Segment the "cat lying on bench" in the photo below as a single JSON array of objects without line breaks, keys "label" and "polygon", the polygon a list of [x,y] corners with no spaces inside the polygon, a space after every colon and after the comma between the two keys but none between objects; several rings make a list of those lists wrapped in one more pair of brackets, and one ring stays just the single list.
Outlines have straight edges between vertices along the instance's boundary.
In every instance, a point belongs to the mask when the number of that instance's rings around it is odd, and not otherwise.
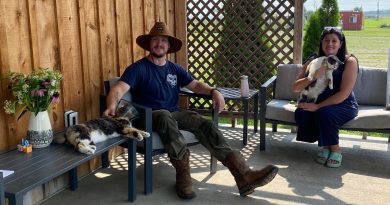
[{"label": "cat lying on bench", "polygon": [[[310,62],[307,68],[306,72],[306,76],[309,81],[312,81],[309,86],[308,86],[300,92],[299,102],[315,103],[319,95],[325,90],[328,85],[330,89],[333,89],[333,78],[332,74],[333,70],[337,69],[340,64],[344,64],[336,56],[332,55],[328,56],[323,56],[315,59]],[[328,67],[327,68],[326,73],[317,79],[314,79],[314,76],[317,70],[324,66]]]},{"label": "cat lying on bench", "polygon": [[66,141],[75,147],[75,149],[82,153],[89,154],[94,154],[96,148],[95,144],[106,140],[112,138],[122,136],[126,136],[141,141],[145,138],[151,135],[147,132],[143,131],[136,128],[132,127],[131,120],[134,119],[134,111],[129,112],[136,109],[134,107],[124,106],[117,109],[116,114],[113,118],[107,117],[103,117],[95,119],[90,120],[84,123],[76,125],[70,127],[66,129],[65,135]]}]

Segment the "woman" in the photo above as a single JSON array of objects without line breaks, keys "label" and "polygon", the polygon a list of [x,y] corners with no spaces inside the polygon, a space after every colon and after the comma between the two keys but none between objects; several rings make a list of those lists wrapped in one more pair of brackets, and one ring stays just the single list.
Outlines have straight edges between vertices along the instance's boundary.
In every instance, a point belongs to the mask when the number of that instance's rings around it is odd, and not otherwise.
[{"label": "woman", "polygon": [[[313,142],[318,141],[318,146],[323,148],[316,158],[317,162],[333,168],[341,166],[342,158],[341,149],[339,145],[339,128],[357,115],[358,111],[358,106],[353,92],[353,88],[358,74],[358,60],[352,55],[348,55],[345,36],[342,32],[335,28],[331,27],[327,27],[321,34],[320,41],[319,56],[323,56],[336,55],[344,64],[340,65],[337,69],[332,72],[334,89],[326,88],[319,96],[315,103],[299,103],[298,108],[295,112],[295,119],[298,126],[297,141]],[[297,80],[293,83],[293,90],[298,93],[319,77],[325,74],[326,67],[322,67],[316,72],[313,80],[309,81],[304,75],[309,61],[303,65],[302,71],[298,76]]]}]

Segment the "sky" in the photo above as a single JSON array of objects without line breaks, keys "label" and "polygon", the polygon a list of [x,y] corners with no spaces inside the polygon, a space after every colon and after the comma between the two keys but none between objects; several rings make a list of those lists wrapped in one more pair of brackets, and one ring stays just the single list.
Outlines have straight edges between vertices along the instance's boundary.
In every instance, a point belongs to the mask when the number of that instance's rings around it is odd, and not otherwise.
[{"label": "sky", "polygon": [[[340,11],[349,10],[353,10],[356,6],[360,7],[361,6],[363,7],[363,11],[376,11],[378,7],[378,1],[379,3],[379,10],[383,10],[390,9],[390,0],[338,0],[338,4],[339,8]],[[322,0],[305,0],[307,1],[303,4],[307,10],[315,10],[315,9],[320,7],[322,3]]]}]

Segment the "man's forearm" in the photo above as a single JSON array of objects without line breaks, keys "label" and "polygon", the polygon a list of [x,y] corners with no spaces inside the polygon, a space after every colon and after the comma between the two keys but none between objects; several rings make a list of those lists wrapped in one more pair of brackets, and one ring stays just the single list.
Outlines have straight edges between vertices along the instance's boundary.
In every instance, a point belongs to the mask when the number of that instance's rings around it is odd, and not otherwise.
[{"label": "man's forearm", "polygon": [[207,84],[202,82],[198,82],[195,87],[194,90],[194,92],[201,94],[209,95],[212,88],[212,87]]},{"label": "man's forearm", "polygon": [[116,106],[122,97],[123,95],[124,94],[120,92],[120,90],[114,87],[110,90],[110,91],[106,99],[107,108],[108,107],[116,107]]}]

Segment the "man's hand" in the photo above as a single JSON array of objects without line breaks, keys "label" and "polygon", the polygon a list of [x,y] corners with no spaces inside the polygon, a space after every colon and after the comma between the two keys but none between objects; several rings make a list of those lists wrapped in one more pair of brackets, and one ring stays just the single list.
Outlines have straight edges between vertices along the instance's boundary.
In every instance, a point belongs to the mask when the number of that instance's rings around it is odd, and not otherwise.
[{"label": "man's hand", "polygon": [[213,101],[213,105],[216,110],[217,108],[219,113],[223,111],[225,105],[225,101],[223,95],[217,90],[213,90],[211,94],[213,96],[211,96]]},{"label": "man's hand", "polygon": [[103,116],[110,117],[114,117],[115,115],[115,110],[116,110],[115,106],[111,106],[113,107],[109,107],[103,112]]}]

